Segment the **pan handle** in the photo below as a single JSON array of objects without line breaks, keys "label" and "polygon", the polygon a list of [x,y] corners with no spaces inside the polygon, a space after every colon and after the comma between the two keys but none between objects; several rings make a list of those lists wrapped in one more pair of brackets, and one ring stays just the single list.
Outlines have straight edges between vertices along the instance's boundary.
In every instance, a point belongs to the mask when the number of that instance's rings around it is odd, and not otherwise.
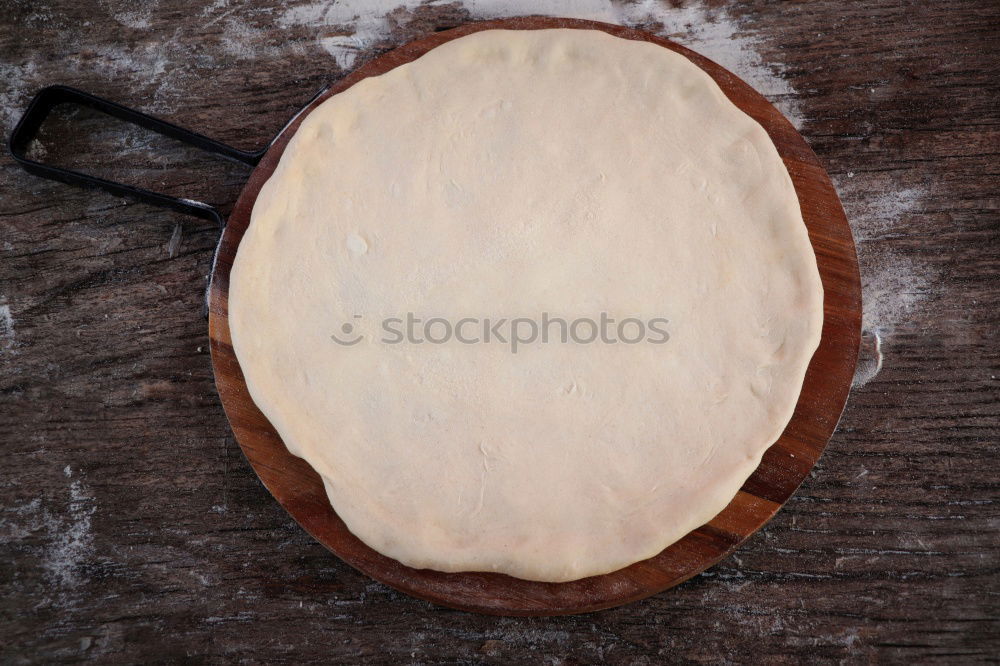
[{"label": "pan handle", "polygon": [[72,104],[87,107],[201,149],[250,166],[256,166],[271,144],[256,152],[241,151],[197,133],[115,103],[67,86],[55,85],[41,89],[34,97],[9,138],[9,150],[14,159],[28,172],[41,177],[87,188],[96,188],[154,205],[224,224],[223,216],[214,206],[198,201],[165,195],[142,188],[118,183],[77,171],[40,163],[27,157],[27,148],[51,110],[60,104]]},{"label": "pan handle", "polygon": [[[41,177],[87,188],[94,188],[216,222],[223,228],[226,223],[221,213],[209,204],[184,198],[168,196],[142,188],[126,185],[76,171],[42,163],[27,157],[27,149],[52,109],[61,104],[73,104],[90,108],[206,151],[251,166],[256,166],[277,138],[306,110],[328,90],[329,86],[322,87],[305,106],[291,118],[264,148],[253,152],[241,151],[197,133],[74,88],[61,85],[54,85],[42,89],[34,97],[9,137],[8,147],[13,158],[28,172]],[[204,315],[208,314],[209,285],[206,289]],[[213,259],[213,266],[219,250],[217,245]]]}]

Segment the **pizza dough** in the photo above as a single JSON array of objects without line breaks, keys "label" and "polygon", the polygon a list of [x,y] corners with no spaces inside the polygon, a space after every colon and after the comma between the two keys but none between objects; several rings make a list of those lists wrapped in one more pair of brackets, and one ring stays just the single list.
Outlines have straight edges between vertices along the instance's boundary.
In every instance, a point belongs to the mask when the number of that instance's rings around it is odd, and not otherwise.
[{"label": "pizza dough", "polygon": [[[821,331],[823,294],[814,256],[789,176],[766,131],[729,101],[708,75],[683,57],[661,47],[589,30],[490,31],[452,40],[415,61],[361,82],[324,102],[305,119],[258,198],[231,273],[229,308],[232,341],[251,395],[288,447],[322,474],[332,506],[351,531],[372,548],[409,566],[447,571],[496,571],[531,580],[564,581],[609,572],[654,555],[725,508],[789,420]],[[588,342],[587,325],[577,329],[579,342],[552,337],[512,347],[498,342],[387,342],[384,321],[408,315],[426,320],[557,318],[665,319],[666,342]],[[468,325],[463,339],[483,338],[481,327]],[[425,331],[440,341],[446,324]],[[624,336],[635,339],[637,323]]]}]

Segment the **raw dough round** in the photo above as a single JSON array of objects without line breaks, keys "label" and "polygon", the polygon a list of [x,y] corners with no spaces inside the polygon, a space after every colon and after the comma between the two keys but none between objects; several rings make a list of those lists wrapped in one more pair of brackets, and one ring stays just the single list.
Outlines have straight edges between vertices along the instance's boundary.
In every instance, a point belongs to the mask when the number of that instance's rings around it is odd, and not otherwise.
[{"label": "raw dough round", "polygon": [[[662,47],[589,30],[490,31],[452,40],[409,64],[361,82],[324,102],[305,119],[258,198],[231,273],[229,308],[232,341],[251,395],[293,454],[303,457],[322,475],[332,505],[351,531],[372,548],[409,566],[447,571],[499,571],[530,580],[563,581],[609,572],[654,555],[725,508],[789,421],[822,325],[822,286],[791,180],[766,131],[729,101],[709,76],[685,58]],[[560,343],[556,327],[548,343],[511,344],[386,343],[385,318],[534,318],[597,319],[603,311],[610,317],[666,318],[667,343]],[[336,343],[346,330],[361,338],[352,346]],[[441,322],[427,332],[438,340],[446,330]]]}]

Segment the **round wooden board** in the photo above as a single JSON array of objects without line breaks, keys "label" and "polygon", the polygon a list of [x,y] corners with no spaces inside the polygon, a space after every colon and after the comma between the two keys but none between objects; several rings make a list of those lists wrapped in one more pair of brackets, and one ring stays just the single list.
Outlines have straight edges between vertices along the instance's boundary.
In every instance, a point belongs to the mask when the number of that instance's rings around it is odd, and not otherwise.
[{"label": "round wooden board", "polygon": [[[340,558],[373,578],[406,593],[447,606],[477,612],[506,615],[548,615],[587,612],[631,602],[662,591],[697,574],[719,561],[771,518],[811,470],[836,427],[852,384],[860,338],[861,308],[860,279],[853,237],[837,195],[819,160],[791,124],[766,99],[733,74],[713,62],[681,46],[637,30],[593,21],[534,17],[472,23],[412,42],[363,65],[310,104],[281,134],[250,177],[223,232],[212,275],[209,320],[212,356],[218,391],[240,446],[265,486],[299,524]],[[779,440],[764,455],[761,464],[722,513],[654,557],[612,573],[566,583],[538,583],[492,573],[448,573],[412,569],[375,552],[350,533],[329,504],[320,478],[306,462],[290,454],[267,419],[252,401],[231,344],[228,320],[228,294],[230,271],[257,196],[305,115],[326,99],[366,77],[378,75],[413,60],[446,41],[485,29],[544,29],[549,28],[597,29],[622,38],[651,42],[684,55],[712,76],[732,102],[766,128],[793,179],[825,289],[823,337],[808,369],[795,413]]]}]

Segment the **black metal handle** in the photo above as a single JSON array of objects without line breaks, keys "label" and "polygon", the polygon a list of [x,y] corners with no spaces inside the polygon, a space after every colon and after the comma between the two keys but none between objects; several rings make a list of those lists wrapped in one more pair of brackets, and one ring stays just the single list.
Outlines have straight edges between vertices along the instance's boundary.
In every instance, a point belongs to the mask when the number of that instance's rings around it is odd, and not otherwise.
[{"label": "black metal handle", "polygon": [[183,198],[169,196],[138,187],[121,184],[77,171],[45,164],[27,157],[27,148],[51,110],[61,104],[74,104],[87,107],[209,152],[252,166],[256,165],[270,146],[255,152],[241,151],[199,134],[121,105],[67,86],[55,85],[44,88],[36,94],[10,136],[9,147],[12,156],[27,171],[37,176],[87,188],[98,188],[114,194],[139,200],[151,204],[225,224],[222,216],[216,208],[208,204]]},{"label": "black metal handle", "polygon": [[[39,90],[10,135],[8,146],[12,157],[28,172],[41,177],[87,188],[98,188],[119,196],[123,196],[216,222],[222,227],[226,224],[221,213],[211,205],[189,199],[169,196],[138,187],[121,184],[77,171],[45,164],[27,157],[27,148],[38,132],[42,124],[53,108],[61,104],[74,104],[87,107],[201,149],[250,166],[256,166],[277,138],[306,110],[328,90],[329,86],[322,87],[301,110],[294,114],[275,136],[264,148],[253,152],[241,151],[199,134],[129,108],[68,86],[55,85]],[[205,294],[205,308],[203,314],[207,317],[209,287]],[[213,262],[214,266],[219,249],[217,245]]]}]

